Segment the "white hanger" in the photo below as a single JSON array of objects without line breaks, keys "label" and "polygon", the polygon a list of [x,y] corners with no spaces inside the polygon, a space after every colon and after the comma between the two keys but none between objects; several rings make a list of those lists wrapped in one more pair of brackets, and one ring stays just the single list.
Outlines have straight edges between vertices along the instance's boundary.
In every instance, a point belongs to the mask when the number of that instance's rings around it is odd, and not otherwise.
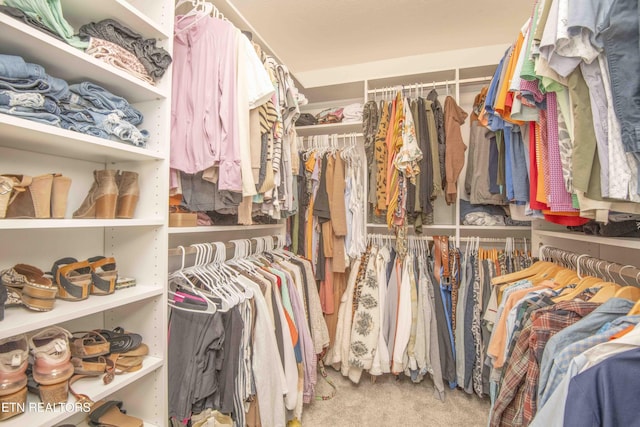
[{"label": "white hanger", "polygon": [[[194,8],[192,9],[181,17],[176,21],[176,25],[181,22],[186,18],[194,16],[193,21],[184,27],[174,32],[174,36],[180,34],[184,32],[193,26],[202,19],[210,15],[215,8],[213,4],[202,0],[190,0]],[[185,3],[189,0],[181,0],[176,4],[176,8],[180,5]]]},{"label": "white hanger", "polygon": [[[178,310],[190,312],[214,314],[217,310],[217,306],[200,290],[199,290],[185,274],[185,260],[186,252],[184,246],[178,246],[182,253],[181,265],[180,269],[170,275],[170,278],[180,278],[184,279],[184,283],[189,287],[189,291],[203,300],[208,305],[203,309],[193,309],[174,304],[173,298],[178,294],[170,289],[168,291],[169,298],[167,302],[170,307]],[[168,283],[172,283],[170,279]]]}]

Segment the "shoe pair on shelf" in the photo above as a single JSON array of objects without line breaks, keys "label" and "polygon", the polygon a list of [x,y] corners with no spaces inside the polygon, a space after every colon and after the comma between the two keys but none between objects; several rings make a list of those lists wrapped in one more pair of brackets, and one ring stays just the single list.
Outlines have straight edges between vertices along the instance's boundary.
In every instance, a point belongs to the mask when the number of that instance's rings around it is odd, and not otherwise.
[{"label": "shoe pair on shelf", "polygon": [[142,335],[125,331],[119,327],[112,330],[101,329],[87,332],[80,332],[74,333],[71,343],[72,363],[75,369],[75,373],[80,375],[97,376],[104,374],[103,381],[106,385],[111,382],[115,375],[138,371],[142,368],[144,356],[148,355],[149,350],[147,345],[142,342]]},{"label": "shoe pair on shelf", "polygon": [[94,170],[94,181],[90,189],[88,194],[81,205],[73,214],[73,218],[86,218],[107,219],[122,218],[129,219],[133,218],[139,197],[139,193],[138,173],[125,171],[121,172],[114,170]]},{"label": "shoe pair on shelf", "polygon": [[55,218],[65,218],[68,195],[71,184],[71,179],[60,174],[45,174],[40,176],[16,175],[0,175],[0,218],[35,218],[42,219]]},{"label": "shoe pair on shelf", "polygon": [[33,357],[33,364],[31,368],[33,379],[37,384],[38,392],[43,403],[48,404],[67,403],[69,385],[68,381],[74,372],[69,344],[70,333],[62,328],[54,326],[37,333],[29,338],[24,334],[0,341],[0,405],[11,410],[0,413],[0,420],[5,420],[22,412],[25,407],[28,380],[27,375],[29,348]]},{"label": "shoe pair on shelf", "polygon": [[83,261],[79,261],[70,257],[61,259],[55,262],[52,268],[52,272],[53,282],[58,286],[58,298],[73,301],[80,301],[86,299],[91,295],[109,295],[115,292],[118,276],[115,259],[112,257],[96,256]]},{"label": "shoe pair on shelf", "polygon": [[118,278],[115,259],[111,257],[97,256],[80,262],[73,258],[64,258],[54,262],[50,279],[39,268],[25,264],[18,264],[13,267],[0,272],[0,320],[3,320],[5,307],[17,306],[22,305],[33,311],[49,311],[53,309],[56,297],[62,299],[74,301],[84,300],[90,295],[110,295],[115,291]]}]

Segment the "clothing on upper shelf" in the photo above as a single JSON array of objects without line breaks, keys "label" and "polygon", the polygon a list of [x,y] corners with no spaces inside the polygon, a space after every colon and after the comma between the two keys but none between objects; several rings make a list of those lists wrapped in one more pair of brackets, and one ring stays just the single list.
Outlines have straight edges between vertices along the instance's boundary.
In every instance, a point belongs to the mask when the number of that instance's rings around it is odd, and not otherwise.
[{"label": "clothing on upper shelf", "polygon": [[22,118],[60,127],[98,137],[108,139],[114,138],[144,148],[149,137],[149,132],[135,127],[143,122],[143,114],[132,106],[124,99],[91,82],[83,82],[70,85],[65,81],[48,75],[42,66],[25,62],[23,58],[18,56],[0,54],[0,112]]},{"label": "clothing on upper shelf", "polygon": [[80,38],[64,17],[62,7],[60,0],[5,0],[4,4],[21,10],[33,20],[39,22],[57,35],[70,45],[79,49],[84,49],[89,45],[87,41]]}]

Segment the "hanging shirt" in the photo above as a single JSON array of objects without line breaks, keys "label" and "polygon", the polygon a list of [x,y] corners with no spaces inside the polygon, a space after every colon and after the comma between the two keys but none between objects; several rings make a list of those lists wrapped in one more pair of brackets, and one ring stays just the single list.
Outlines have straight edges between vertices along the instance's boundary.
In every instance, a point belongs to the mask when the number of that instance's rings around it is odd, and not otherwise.
[{"label": "hanging shirt", "polygon": [[[194,16],[176,20],[174,44],[174,79],[173,83],[170,162],[171,167],[190,174],[197,173],[213,166],[220,166],[219,190],[241,191],[240,156],[237,135],[237,127],[236,104],[237,100],[236,87],[237,68],[236,29],[230,22],[208,16],[203,18]],[[205,90],[213,86],[219,90]]]}]

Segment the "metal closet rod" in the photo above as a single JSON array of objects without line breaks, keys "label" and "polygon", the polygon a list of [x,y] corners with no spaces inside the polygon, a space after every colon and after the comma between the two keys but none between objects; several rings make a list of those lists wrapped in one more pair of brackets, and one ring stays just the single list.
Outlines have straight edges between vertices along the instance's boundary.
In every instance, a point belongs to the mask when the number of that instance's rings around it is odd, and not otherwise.
[{"label": "metal closet rod", "polygon": [[467,84],[487,82],[492,80],[493,76],[484,76],[486,77],[481,77],[456,80],[455,79],[436,82],[423,83],[419,83],[406,85],[401,85],[389,86],[382,88],[372,89],[368,89],[367,92],[371,94],[388,92],[389,91],[400,87],[404,90],[411,90],[425,88],[430,88],[445,87],[449,85],[462,84]]},{"label": "metal closet rod", "polygon": [[622,276],[635,279],[636,286],[640,286],[640,268],[632,265],[624,265],[594,257],[586,254],[581,254],[547,245],[541,244],[539,248],[539,254],[541,259],[554,261],[553,262],[577,269],[581,276],[590,275],[600,276],[606,280],[615,281],[616,277],[611,276],[615,275],[626,283]]},{"label": "metal closet rod", "polygon": [[[475,241],[479,238],[481,242],[492,242],[499,243],[506,242],[508,238],[500,238],[478,237],[460,237],[459,240],[461,242],[470,242]],[[385,239],[396,239],[396,236],[393,234],[382,234],[378,233],[374,234],[370,233],[367,235],[370,237],[379,237]],[[430,236],[409,235],[407,239],[412,239],[433,240],[434,236],[428,235]],[[455,235],[446,235],[450,240],[455,240]],[[518,238],[513,238],[517,243]]]},{"label": "metal closet rod", "polygon": [[[182,257],[183,253],[182,249],[179,247],[168,249],[168,257]],[[270,249],[276,248],[280,238],[280,235],[271,235],[267,236],[260,236],[263,237],[270,237],[272,241],[272,246]],[[193,255],[197,253],[197,249],[192,246],[183,246],[185,255]],[[225,249],[230,250],[228,249],[235,250],[235,245],[232,240],[225,243]],[[257,245],[257,241],[255,238],[248,239],[246,240],[250,240],[251,246],[251,251],[255,250]],[[216,249],[214,245],[213,247],[214,255]],[[210,243],[208,242],[200,242],[203,243]]]}]

